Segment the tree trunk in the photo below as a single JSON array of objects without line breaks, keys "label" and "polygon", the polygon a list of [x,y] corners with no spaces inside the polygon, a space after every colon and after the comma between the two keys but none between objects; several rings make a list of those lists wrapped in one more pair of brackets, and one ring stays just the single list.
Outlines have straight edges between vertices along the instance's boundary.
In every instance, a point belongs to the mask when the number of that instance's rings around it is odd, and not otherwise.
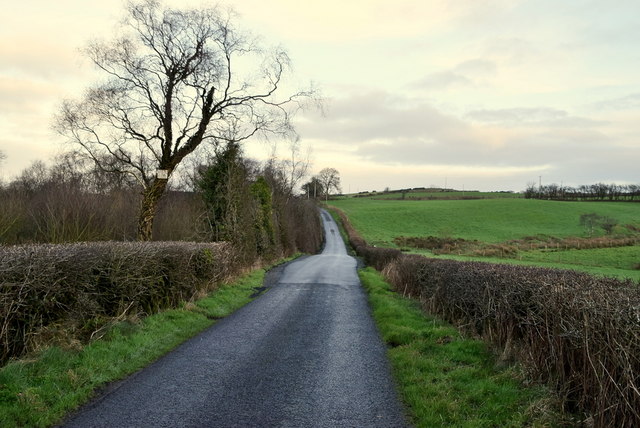
[{"label": "tree trunk", "polygon": [[137,237],[139,241],[150,241],[152,238],[153,224],[157,209],[157,206],[159,201],[163,195],[167,184],[167,180],[160,179],[156,179],[153,183],[142,192],[142,200],[139,213]]}]

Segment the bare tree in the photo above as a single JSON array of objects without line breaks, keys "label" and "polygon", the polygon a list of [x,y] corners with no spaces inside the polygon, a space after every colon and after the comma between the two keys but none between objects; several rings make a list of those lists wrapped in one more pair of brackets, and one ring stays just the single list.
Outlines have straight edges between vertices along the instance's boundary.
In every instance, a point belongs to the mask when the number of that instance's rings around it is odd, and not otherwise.
[{"label": "bare tree", "polygon": [[320,195],[324,194],[323,184],[319,182],[318,177],[314,176],[308,182],[301,186],[301,190],[309,199],[312,198],[316,199]]},{"label": "bare tree", "polygon": [[277,162],[276,157],[276,153],[275,146],[271,161],[276,172],[280,175],[279,180],[288,198],[295,195],[299,183],[308,173],[311,163],[311,147],[304,148],[299,137],[296,136],[287,143],[287,155]]},{"label": "bare tree", "polygon": [[339,172],[334,168],[323,168],[319,173],[317,177],[318,181],[322,184],[323,189],[325,193],[325,200],[328,200],[328,196],[334,189],[338,194],[341,190]]},{"label": "bare tree", "polygon": [[300,140],[301,139],[297,138],[289,145],[290,152],[290,156],[284,163],[285,170],[288,174],[287,182],[289,187],[289,192],[292,194],[300,181],[307,175],[311,164],[311,147],[308,147],[306,151],[303,153]]},{"label": "bare tree", "polygon": [[133,176],[143,188],[138,223],[138,239],[151,240],[152,226],[158,203],[165,191],[168,179],[185,157],[197,150],[201,145],[216,146],[222,143],[244,141],[258,134],[292,134],[290,115],[314,94],[309,90],[279,98],[280,88],[290,65],[287,53],[280,49],[269,52],[234,26],[232,12],[214,8],[187,10],[171,9],[154,0],[144,0],[127,5],[127,18],[122,25],[122,33],[112,41],[91,43],[85,51],[94,64],[108,76],[107,82],[90,88],[81,100],[64,102],[56,118],[57,130],[76,144],[103,170]]},{"label": "bare tree", "polygon": [[31,163],[30,166],[23,170],[20,175],[12,182],[11,186],[14,188],[27,193],[36,191],[44,185],[49,180],[49,171],[47,166],[42,160],[36,160]]}]

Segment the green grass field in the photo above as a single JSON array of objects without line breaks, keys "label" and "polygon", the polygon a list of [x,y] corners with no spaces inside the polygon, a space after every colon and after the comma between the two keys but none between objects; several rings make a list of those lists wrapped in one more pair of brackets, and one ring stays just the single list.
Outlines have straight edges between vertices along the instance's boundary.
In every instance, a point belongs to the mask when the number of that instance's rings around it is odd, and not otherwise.
[{"label": "green grass field", "polygon": [[[466,200],[378,200],[370,198],[346,198],[331,202],[346,213],[354,226],[370,244],[378,246],[395,247],[394,238],[402,236],[421,237],[432,236],[476,240],[486,243],[498,243],[530,236],[554,237],[558,238],[587,237],[589,232],[580,224],[580,215],[592,213],[617,219],[620,225],[630,224],[640,227],[640,204],[630,203],[588,202],[561,202],[513,198]],[[640,246],[585,250],[555,251],[522,251],[510,259],[484,259],[488,261],[505,261],[581,270],[597,274],[620,276],[640,280],[640,271],[633,268],[640,262]],[[613,234],[630,234],[628,229],[618,225]],[[604,230],[597,230],[596,235],[604,235]],[[429,254],[424,250],[419,252]]]}]

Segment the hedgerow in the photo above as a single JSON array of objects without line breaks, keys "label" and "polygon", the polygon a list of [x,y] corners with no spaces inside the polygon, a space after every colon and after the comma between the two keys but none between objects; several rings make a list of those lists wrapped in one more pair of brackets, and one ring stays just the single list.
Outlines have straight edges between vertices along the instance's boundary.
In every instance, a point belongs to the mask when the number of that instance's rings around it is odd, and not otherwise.
[{"label": "hedgerow", "polygon": [[223,243],[149,242],[94,242],[56,245],[31,245],[0,247],[0,341],[2,345],[0,356],[2,362],[52,342],[52,336],[60,335],[68,343],[72,341],[83,342],[100,332],[106,323],[126,316],[150,314],[164,308],[172,307],[199,294],[212,289],[223,279],[238,272],[241,267],[234,246]]},{"label": "hedgerow", "polygon": [[522,266],[434,259],[416,255],[400,254],[369,246],[355,231],[344,214],[340,213],[353,247],[370,264],[381,270],[396,290],[419,299],[425,309],[492,343],[501,353],[503,358],[518,358],[532,378],[552,384],[560,394],[568,411],[587,413],[589,421],[596,427],[640,427],[640,285],[635,281],[591,276],[581,272]]}]

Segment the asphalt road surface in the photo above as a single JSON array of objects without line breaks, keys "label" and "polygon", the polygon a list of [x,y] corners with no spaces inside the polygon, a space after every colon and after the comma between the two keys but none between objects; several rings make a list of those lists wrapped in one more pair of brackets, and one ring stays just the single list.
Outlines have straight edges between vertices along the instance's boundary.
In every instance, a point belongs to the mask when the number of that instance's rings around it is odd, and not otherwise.
[{"label": "asphalt road surface", "polygon": [[68,427],[401,427],[407,426],[402,407],[396,395],[383,345],[376,329],[356,273],[356,260],[347,255],[336,224],[324,211],[322,215],[327,241],[323,254],[296,260],[285,267],[278,282],[257,299],[189,341],[142,371],[108,388],[102,395],[70,417],[63,426]]}]

